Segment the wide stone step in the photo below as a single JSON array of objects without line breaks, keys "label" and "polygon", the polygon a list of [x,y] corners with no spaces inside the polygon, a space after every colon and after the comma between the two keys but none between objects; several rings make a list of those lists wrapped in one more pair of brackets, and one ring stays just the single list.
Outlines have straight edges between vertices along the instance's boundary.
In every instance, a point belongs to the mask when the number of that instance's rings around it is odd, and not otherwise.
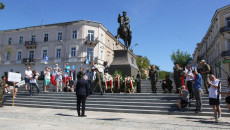
[{"label": "wide stone step", "polygon": [[[149,114],[164,114],[171,115],[169,114],[178,115],[189,115],[206,116],[213,116],[213,112],[205,112],[205,111],[201,113],[194,113],[194,111],[187,111],[181,112],[173,110],[161,110],[163,109],[157,110],[153,109],[151,110],[135,109],[129,108],[131,109],[112,108],[107,108],[103,107],[99,108],[91,107],[87,105],[86,107],[86,111],[96,111],[113,112],[119,112],[132,113]],[[72,109],[76,110],[76,106],[67,106],[61,105],[57,106],[51,105],[31,104],[25,104],[15,103],[15,106],[32,107],[48,108],[61,109]],[[223,112],[222,115],[222,117],[230,117],[228,113]],[[10,104],[5,104],[8,105],[12,105]]]},{"label": "wide stone step", "polygon": [[[135,101],[130,101],[124,100],[126,101],[118,100],[98,100],[88,99],[87,102],[89,104],[99,104],[103,105],[108,104],[125,105],[129,105],[146,106],[172,106],[176,105],[176,100],[171,100],[170,102],[166,100],[165,101],[161,101],[155,100],[151,102],[147,101],[139,101],[141,100]],[[71,104],[76,104],[76,99],[68,100],[70,99],[49,99],[31,98],[25,98],[21,97],[23,98],[17,98],[15,99],[15,103],[23,102],[28,103],[33,103],[31,102],[38,103],[45,103],[43,102],[50,103],[54,103]],[[206,107],[210,107],[208,100],[207,102],[203,102],[202,106],[205,108]],[[195,101],[191,101],[191,106],[193,106],[194,108]],[[10,102],[12,102],[12,99],[11,99],[7,101]],[[221,104],[225,104],[225,102],[221,102]]]}]

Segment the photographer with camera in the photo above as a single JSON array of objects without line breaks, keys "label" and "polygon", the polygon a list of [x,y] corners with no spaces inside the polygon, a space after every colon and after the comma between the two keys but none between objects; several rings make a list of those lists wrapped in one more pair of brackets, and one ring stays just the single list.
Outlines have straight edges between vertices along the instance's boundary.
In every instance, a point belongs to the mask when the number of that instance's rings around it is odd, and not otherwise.
[{"label": "photographer with camera", "polygon": [[192,72],[195,76],[195,80],[193,77],[193,90],[196,102],[196,107],[195,112],[198,113],[202,111],[202,100],[201,96],[202,88],[201,90],[202,84],[202,76],[196,71],[198,70],[193,70]]},{"label": "photographer with camera", "polygon": [[189,97],[189,93],[187,89],[186,91],[184,84],[179,90],[180,99],[177,100],[178,106],[179,111],[183,111],[180,109],[183,108],[187,106],[188,105]]}]

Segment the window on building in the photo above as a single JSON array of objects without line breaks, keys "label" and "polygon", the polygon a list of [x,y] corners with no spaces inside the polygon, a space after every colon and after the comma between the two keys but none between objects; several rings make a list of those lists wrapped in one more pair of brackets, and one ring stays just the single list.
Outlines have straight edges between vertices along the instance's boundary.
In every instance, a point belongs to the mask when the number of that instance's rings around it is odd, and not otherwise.
[{"label": "window on building", "polygon": [[102,35],[101,33],[101,42],[104,43],[103,33]]},{"label": "window on building", "polygon": [[10,53],[8,51],[6,55],[6,60],[10,60]]},{"label": "window on building", "polygon": [[108,40],[108,46],[110,49],[110,40]]},{"label": "window on building", "polygon": [[34,51],[29,51],[29,60],[31,63],[34,59]]},{"label": "window on building", "polygon": [[113,51],[115,48],[115,44],[113,42]]},{"label": "window on building", "polygon": [[103,54],[104,56],[102,49],[101,51],[101,60],[103,60]]},{"label": "window on building", "polygon": [[227,19],[226,17],[227,25],[229,28],[230,26],[230,17],[228,17]]},{"label": "window on building", "polygon": [[31,40],[32,43],[36,42],[36,36],[34,35],[32,35]]},{"label": "window on building", "polygon": [[110,54],[108,54],[108,65],[110,62]]},{"label": "window on building", "polygon": [[56,50],[56,58],[60,58],[61,56],[61,49],[60,48]]},{"label": "window on building", "polygon": [[44,60],[47,55],[48,57],[48,49],[47,51],[46,49],[42,51],[42,57]]},{"label": "window on building", "polygon": [[87,58],[89,61],[93,61],[93,48],[87,48]]},{"label": "window on building", "polygon": [[227,50],[230,50],[230,40],[228,40],[227,43]]},{"label": "window on building", "polygon": [[72,33],[72,39],[77,39],[77,30],[73,30]]},{"label": "window on building", "polygon": [[76,57],[76,47],[72,47],[71,50],[71,57]]},{"label": "window on building", "polygon": [[12,43],[12,38],[9,38],[8,41],[8,45],[11,45]]},{"label": "window on building", "polygon": [[20,51],[18,51],[17,56],[17,60],[21,60],[22,59],[21,55],[22,57],[22,52]]},{"label": "window on building", "polygon": [[44,36],[44,42],[47,42],[48,40],[48,33],[45,33]]},{"label": "window on building", "polygon": [[94,31],[90,30],[88,32],[88,40],[90,41],[94,41]]},{"label": "window on building", "polygon": [[57,40],[59,41],[62,40],[62,32],[58,32]]},{"label": "window on building", "polygon": [[19,44],[23,44],[23,36],[20,36],[19,39]]}]

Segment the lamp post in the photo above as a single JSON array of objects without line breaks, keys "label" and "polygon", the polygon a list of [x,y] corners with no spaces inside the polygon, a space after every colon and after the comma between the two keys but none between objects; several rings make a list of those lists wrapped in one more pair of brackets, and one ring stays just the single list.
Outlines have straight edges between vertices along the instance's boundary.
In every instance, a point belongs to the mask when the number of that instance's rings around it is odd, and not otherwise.
[{"label": "lamp post", "polygon": [[140,44],[137,43],[131,47],[131,49],[132,51],[134,47]]},{"label": "lamp post", "polygon": [[[65,51],[64,55],[65,53],[64,58],[65,58],[64,67],[65,69],[65,65],[67,62],[67,45],[65,43]],[[64,44],[63,40],[60,40],[58,41],[62,43],[62,46],[64,46]]]}]

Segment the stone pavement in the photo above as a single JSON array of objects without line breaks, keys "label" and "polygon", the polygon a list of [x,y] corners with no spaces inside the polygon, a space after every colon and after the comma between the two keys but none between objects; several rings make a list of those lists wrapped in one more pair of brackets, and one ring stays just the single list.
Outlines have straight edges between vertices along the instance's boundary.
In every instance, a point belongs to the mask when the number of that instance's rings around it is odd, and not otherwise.
[{"label": "stone pavement", "polygon": [[15,129],[20,130],[36,130],[40,129],[55,130],[62,129],[60,130],[83,129],[88,129],[86,130],[95,129],[106,130],[110,129],[115,130],[125,130],[156,129],[175,129],[180,130],[184,129],[188,130],[201,129],[230,129],[230,117],[222,117],[221,121],[217,123],[215,122],[213,117],[201,116],[172,115],[141,114],[121,113],[100,112],[88,111],[85,113],[88,115],[86,118],[78,117],[75,110],[61,109],[35,108],[16,107],[6,106],[0,109],[0,124],[1,130],[11,130]]}]

